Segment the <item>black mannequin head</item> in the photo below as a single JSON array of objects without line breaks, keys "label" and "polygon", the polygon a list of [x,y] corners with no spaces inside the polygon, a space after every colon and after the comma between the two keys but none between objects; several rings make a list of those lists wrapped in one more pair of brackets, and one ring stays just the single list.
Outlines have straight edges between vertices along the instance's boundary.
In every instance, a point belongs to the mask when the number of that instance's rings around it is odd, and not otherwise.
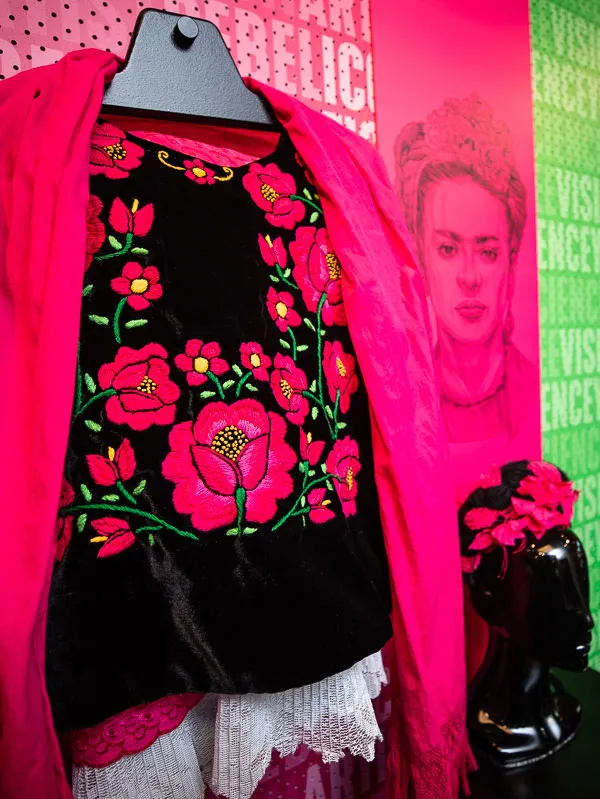
[{"label": "black mannequin head", "polygon": [[[565,474],[547,464],[532,464],[522,461],[505,465],[472,493],[461,508],[459,518],[463,559],[466,569],[465,580],[469,586],[474,607],[485,620],[526,654],[546,665],[576,671],[586,669],[593,625],[589,609],[589,583],[586,557],[581,542],[568,526],[575,496]],[[497,511],[501,514],[493,526],[481,529],[495,532],[505,545],[488,536],[474,543],[481,530],[473,530],[472,520],[479,517],[467,514],[474,509],[489,509],[489,521]],[[523,525],[523,510],[531,511],[533,503],[546,512],[529,515]],[[487,542],[492,542],[488,548],[480,549]],[[531,521],[535,530],[529,528]]]}]

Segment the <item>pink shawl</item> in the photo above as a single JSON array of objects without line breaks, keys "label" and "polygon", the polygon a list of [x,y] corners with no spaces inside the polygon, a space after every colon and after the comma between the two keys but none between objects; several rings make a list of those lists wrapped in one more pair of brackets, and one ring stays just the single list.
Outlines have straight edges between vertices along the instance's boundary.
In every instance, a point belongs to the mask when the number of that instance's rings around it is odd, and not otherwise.
[{"label": "pink shawl", "polygon": [[[100,109],[104,86],[119,65],[114,55],[92,50],[70,54],[55,65],[24,73],[0,85],[0,373],[4,382],[0,396],[0,431],[4,455],[0,464],[0,487],[2,515],[0,575],[0,795],[6,799],[68,799],[69,795],[44,683],[44,631],[49,582],[54,550],[54,530],[73,394],[84,257],[90,135]],[[394,733],[390,744],[394,799],[406,799],[411,783],[418,799],[457,799],[460,779],[470,758],[465,730],[465,681],[462,594],[456,518],[422,284],[406,242],[400,211],[382,162],[373,149],[355,135],[272,88],[250,81],[251,87],[269,101],[315,179],[333,246],[343,266],[343,289],[349,327],[371,401],[377,482],[393,589]]]}]

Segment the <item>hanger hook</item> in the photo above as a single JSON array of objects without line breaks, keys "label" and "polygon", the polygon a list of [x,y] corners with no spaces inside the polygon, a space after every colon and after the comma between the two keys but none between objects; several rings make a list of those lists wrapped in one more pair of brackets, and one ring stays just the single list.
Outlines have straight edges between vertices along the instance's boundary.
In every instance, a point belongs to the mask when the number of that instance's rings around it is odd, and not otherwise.
[{"label": "hanger hook", "polygon": [[181,47],[189,47],[198,35],[199,29],[196,21],[189,17],[183,16],[178,19],[174,31],[175,40]]}]

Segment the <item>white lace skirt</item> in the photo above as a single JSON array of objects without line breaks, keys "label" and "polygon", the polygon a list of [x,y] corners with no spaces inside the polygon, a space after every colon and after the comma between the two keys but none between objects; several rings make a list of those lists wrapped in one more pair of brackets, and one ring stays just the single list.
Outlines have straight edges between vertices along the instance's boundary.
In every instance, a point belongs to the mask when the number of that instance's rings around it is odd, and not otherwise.
[{"label": "white lace skirt", "polygon": [[372,703],[387,680],[380,653],[376,653],[347,670],[315,684],[275,694],[207,695],[189,712],[182,723],[170,733],[162,735],[144,751],[123,757],[114,764],[101,768],[82,766],[73,768],[73,792],[76,799],[202,799],[206,784],[217,794],[232,799],[248,799],[267,770],[274,750],[283,756],[293,754],[301,744],[322,755],[324,762],[338,761],[347,753],[373,761],[376,741],[382,740]]}]

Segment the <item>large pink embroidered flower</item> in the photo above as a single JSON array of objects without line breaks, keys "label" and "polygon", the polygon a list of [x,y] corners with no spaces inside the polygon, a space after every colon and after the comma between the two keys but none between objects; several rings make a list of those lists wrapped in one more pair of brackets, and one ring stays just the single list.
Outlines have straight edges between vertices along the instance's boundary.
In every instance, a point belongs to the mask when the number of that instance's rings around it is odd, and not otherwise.
[{"label": "large pink embroidered flower", "polygon": [[163,476],[174,483],[173,502],[178,514],[190,515],[192,524],[197,530],[206,531],[230,525],[242,516],[246,521],[260,523],[268,522],[277,512],[277,501],[288,497],[294,488],[289,472],[296,464],[296,454],[285,441],[286,425],[282,417],[272,412],[267,412],[260,403],[252,399],[243,399],[228,405],[222,402],[210,403],[201,410],[195,422],[183,422],[173,428],[169,437],[170,451],[163,464]]},{"label": "large pink embroidered flower", "polygon": [[103,390],[113,392],[106,402],[106,413],[109,420],[116,424],[125,424],[138,431],[146,430],[153,425],[169,425],[173,423],[176,411],[176,403],[180,395],[180,391],[176,384],[169,380],[169,366],[166,360],[167,354],[163,347],[156,343],[150,343],[138,350],[125,347],[119,348],[114,362],[102,366],[99,371],[98,378],[100,386]]},{"label": "large pink embroidered flower", "polygon": [[307,499],[309,509],[309,518],[313,523],[320,524],[325,523],[336,516],[328,506],[332,500],[325,500],[326,489],[318,488],[309,492]]},{"label": "large pink embroidered flower", "polygon": [[251,370],[254,377],[259,381],[268,382],[269,378],[268,371],[272,364],[271,358],[263,353],[262,346],[255,342],[244,343],[240,346],[241,362],[246,369]]},{"label": "large pink embroidered flower", "polygon": [[161,298],[163,291],[160,282],[160,276],[156,267],[152,266],[142,267],[139,263],[129,262],[124,265],[121,276],[112,279],[111,286],[116,293],[127,296],[127,302],[135,311],[140,311],[149,307],[151,301]]},{"label": "large pink embroidered flower", "polygon": [[332,248],[325,228],[303,227],[297,230],[295,241],[290,244],[290,251],[295,264],[293,276],[302,292],[304,301],[309,311],[316,312],[324,293],[326,297],[321,311],[323,322],[327,325],[346,325],[346,315],[342,297],[341,278],[342,271],[339,261]]},{"label": "large pink embroidered flower", "polygon": [[109,222],[111,226],[116,232],[124,234],[131,234],[138,237],[142,237],[148,234],[154,221],[154,210],[152,204],[147,204],[140,208],[138,200],[134,200],[131,211],[120,198],[114,198],[109,215]]},{"label": "large pink embroidered flower", "polygon": [[111,123],[98,122],[93,130],[91,139],[90,170],[91,174],[101,174],[113,179],[126,178],[131,170],[139,166],[144,152],[143,148],[131,141],[127,140],[126,133]]},{"label": "large pink embroidered flower", "polygon": [[284,291],[278,292],[272,287],[270,287],[267,294],[267,308],[271,317],[275,322],[278,328],[282,332],[286,332],[290,326],[295,327],[301,325],[301,318],[297,312],[293,309],[294,301],[292,295]]},{"label": "large pink embroidered flower", "polygon": [[[63,516],[58,515],[56,520],[55,531],[56,548],[55,549],[55,561],[61,561],[72,537],[73,525],[73,517],[69,515]],[[71,486],[63,475],[59,501],[59,511],[69,506],[75,500],[75,494]]]},{"label": "large pink embroidered flower", "polygon": [[302,425],[309,410],[308,400],[303,394],[308,388],[307,378],[304,372],[298,368],[292,358],[277,353],[274,362],[274,368],[271,374],[270,385],[277,402],[286,412],[286,418],[293,424]]},{"label": "large pink embroidered flower", "polygon": [[337,341],[332,343],[326,340],[324,348],[323,367],[327,382],[330,399],[335,403],[339,391],[339,407],[342,413],[347,413],[350,406],[350,398],[358,389],[359,381],[356,372],[356,362],[352,355],[344,352],[341,343]]},{"label": "large pink embroidered flower", "polygon": [[332,450],[327,459],[327,473],[335,477],[333,481],[335,489],[341,502],[343,514],[347,517],[356,513],[356,497],[359,489],[355,478],[362,468],[359,459],[358,443],[348,436],[343,439],[336,441]]},{"label": "large pink embroidered flower", "polygon": [[273,240],[268,235],[265,237],[259,233],[258,239],[260,252],[263,259],[268,266],[272,267],[277,264],[282,270],[285,269],[287,262],[287,252],[281,238],[279,237]]},{"label": "large pink embroidered flower", "polygon": [[312,437],[312,433],[305,433],[301,427],[300,430],[300,451],[302,460],[307,461],[310,466],[315,466],[320,459],[326,442],[318,441],[314,441]]},{"label": "large pink embroidered flower", "polygon": [[135,535],[131,530],[127,521],[118,518],[108,517],[105,517],[91,522],[91,526],[99,534],[91,539],[91,543],[104,543],[97,554],[98,559],[116,555],[135,544]]},{"label": "large pink embroidered flower", "polygon": [[185,176],[198,183],[199,184],[215,184],[215,172],[204,164],[200,159],[195,158],[193,159],[184,160]]},{"label": "large pink embroidered flower", "polygon": [[175,356],[175,364],[181,371],[185,372],[188,385],[193,386],[199,386],[208,380],[208,373],[218,376],[228,371],[229,366],[225,360],[220,357],[221,351],[219,344],[215,342],[205,343],[197,339],[193,339],[186,342],[185,353]]},{"label": "large pink embroidered flower", "polygon": [[108,457],[92,454],[85,457],[92,478],[96,484],[103,486],[113,486],[119,481],[126,481],[132,478],[136,469],[136,462],[133,449],[128,439],[124,439],[116,451],[113,447],[108,447]]},{"label": "large pink embroidered flower", "polygon": [[263,165],[255,163],[250,165],[248,173],[244,176],[242,182],[256,204],[264,211],[267,222],[276,227],[282,227],[289,230],[293,229],[305,216],[305,206],[301,199],[296,198],[296,185],[293,176],[282,172],[276,164]]},{"label": "large pink embroidered flower", "polygon": [[101,247],[105,237],[105,227],[99,216],[102,210],[103,205],[100,199],[94,195],[90,195],[86,213],[86,245],[85,268],[87,270],[91,264],[94,256]]}]

